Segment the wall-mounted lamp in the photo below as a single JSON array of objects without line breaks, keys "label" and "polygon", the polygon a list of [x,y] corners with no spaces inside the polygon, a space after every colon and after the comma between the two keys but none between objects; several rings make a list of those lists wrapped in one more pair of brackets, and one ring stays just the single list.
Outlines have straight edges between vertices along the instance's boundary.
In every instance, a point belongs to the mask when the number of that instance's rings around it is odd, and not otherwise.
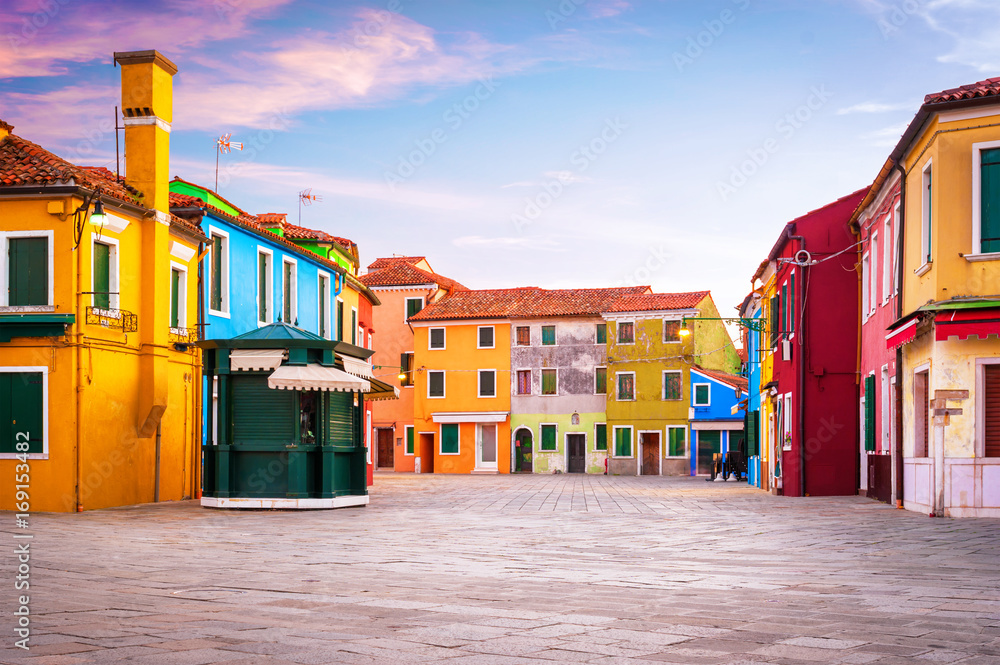
[{"label": "wall-mounted lamp", "polygon": [[[82,240],[85,226],[89,218],[90,224],[98,228],[98,234],[104,228],[107,223],[107,215],[105,211],[100,197],[102,192],[101,188],[97,188],[84,201],[80,207],[78,207],[73,216],[74,222],[74,249],[78,248]],[[92,214],[90,210],[92,204],[95,206]]]}]

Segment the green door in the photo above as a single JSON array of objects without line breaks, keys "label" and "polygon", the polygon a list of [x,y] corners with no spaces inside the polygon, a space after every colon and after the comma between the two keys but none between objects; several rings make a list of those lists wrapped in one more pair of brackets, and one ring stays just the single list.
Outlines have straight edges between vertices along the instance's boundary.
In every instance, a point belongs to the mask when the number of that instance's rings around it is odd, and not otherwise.
[{"label": "green door", "polygon": [[94,243],[93,247],[94,255],[93,297],[94,307],[102,309],[110,309],[110,246],[102,243]]},{"label": "green door", "polygon": [[8,257],[9,272],[8,276],[9,306],[41,306],[48,305],[48,238],[11,238],[9,242]]},{"label": "green door", "polygon": [[712,473],[714,458],[714,454],[721,452],[721,431],[701,430],[697,432],[698,438],[698,474],[709,475]]}]

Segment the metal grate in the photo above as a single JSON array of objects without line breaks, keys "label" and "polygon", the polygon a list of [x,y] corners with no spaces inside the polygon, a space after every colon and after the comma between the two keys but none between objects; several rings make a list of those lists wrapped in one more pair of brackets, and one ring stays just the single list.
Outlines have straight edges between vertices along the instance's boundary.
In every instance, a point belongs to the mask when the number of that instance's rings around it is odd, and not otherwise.
[{"label": "metal grate", "polygon": [[137,315],[131,312],[123,310],[90,307],[86,307],[86,320],[89,325],[98,325],[110,329],[119,330],[123,332],[136,332],[138,328]]},{"label": "metal grate", "polygon": [[193,344],[201,339],[198,328],[185,328],[171,327],[169,333],[168,338],[171,343]]}]

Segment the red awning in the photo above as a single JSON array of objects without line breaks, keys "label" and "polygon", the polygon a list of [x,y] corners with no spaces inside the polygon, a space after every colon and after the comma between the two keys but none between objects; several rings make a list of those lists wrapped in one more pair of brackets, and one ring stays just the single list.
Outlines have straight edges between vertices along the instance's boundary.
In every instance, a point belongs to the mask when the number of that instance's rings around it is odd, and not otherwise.
[{"label": "red awning", "polygon": [[911,341],[916,336],[918,324],[920,320],[918,317],[914,317],[898,329],[889,332],[886,336],[886,345],[888,350],[892,350],[902,345]]},{"label": "red awning", "polygon": [[971,309],[971,310],[946,311],[938,312],[935,317],[935,341],[946,341],[950,338],[956,337],[960,340],[965,340],[974,335],[984,340],[988,335],[1000,335],[1000,309],[982,310]]}]

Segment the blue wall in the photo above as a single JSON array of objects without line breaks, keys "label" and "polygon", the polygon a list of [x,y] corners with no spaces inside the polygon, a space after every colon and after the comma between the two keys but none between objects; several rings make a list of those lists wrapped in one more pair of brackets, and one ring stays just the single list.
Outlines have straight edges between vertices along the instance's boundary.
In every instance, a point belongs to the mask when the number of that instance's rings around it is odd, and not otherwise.
[{"label": "blue wall", "polygon": [[[731,422],[738,421],[742,424],[745,414],[745,410],[739,410],[735,416],[730,411],[744,396],[742,392],[738,395],[736,389],[694,369],[690,372],[690,396],[693,415],[690,423],[721,422]],[[696,384],[709,384],[709,406],[695,406],[695,388]],[[698,441],[699,431],[692,429],[691,470],[691,475],[697,475]],[[721,452],[725,453],[729,450],[730,430],[722,430],[721,438]]]},{"label": "blue wall", "polygon": [[[761,365],[759,361],[761,357],[760,351],[764,333],[751,330],[748,334],[747,372],[749,385],[748,387],[749,393],[748,399],[749,411],[759,413],[761,408]],[[759,455],[748,458],[748,483],[755,486],[760,487],[760,469],[761,459]],[[763,316],[762,308],[757,307],[750,316],[757,319]],[[759,430],[757,435],[759,443],[764,438]],[[758,429],[763,428],[763,423],[759,420],[760,424]]]}]

